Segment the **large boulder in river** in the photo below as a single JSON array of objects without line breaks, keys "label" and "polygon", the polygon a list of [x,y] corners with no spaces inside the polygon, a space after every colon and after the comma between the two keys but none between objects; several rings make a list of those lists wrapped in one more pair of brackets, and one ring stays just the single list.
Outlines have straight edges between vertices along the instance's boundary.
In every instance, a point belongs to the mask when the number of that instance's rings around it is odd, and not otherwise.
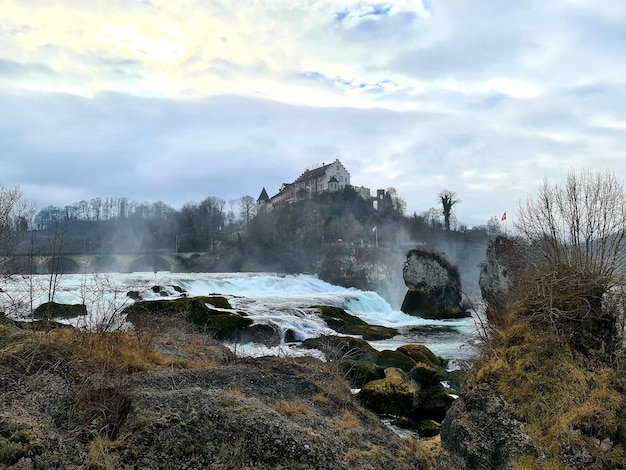
[{"label": "large boulder in river", "polygon": [[514,298],[511,289],[523,269],[524,259],[523,252],[528,249],[520,239],[499,236],[491,241],[486,250],[486,258],[481,267],[479,279],[480,294],[487,305],[487,310],[501,312],[511,309]]},{"label": "large boulder in river", "polygon": [[33,317],[36,319],[46,320],[57,319],[71,319],[80,316],[85,316],[87,313],[87,309],[85,304],[65,304],[54,302],[45,302],[33,310]]},{"label": "large boulder in river", "polygon": [[444,256],[427,251],[415,249],[410,251],[407,255],[407,259],[403,269],[403,276],[405,284],[409,289],[400,310],[408,314],[428,318],[457,318],[469,316],[460,306],[462,298],[460,277],[457,269],[449,263]]},{"label": "large boulder in river", "polygon": [[192,326],[197,330],[207,333],[211,333],[215,338],[223,340],[241,340],[243,331],[253,323],[253,321],[231,307],[227,299],[218,295],[186,297],[171,299],[163,299],[148,301],[137,301],[124,309],[123,313],[136,330],[154,329],[157,324],[160,329],[181,329],[187,326]]}]

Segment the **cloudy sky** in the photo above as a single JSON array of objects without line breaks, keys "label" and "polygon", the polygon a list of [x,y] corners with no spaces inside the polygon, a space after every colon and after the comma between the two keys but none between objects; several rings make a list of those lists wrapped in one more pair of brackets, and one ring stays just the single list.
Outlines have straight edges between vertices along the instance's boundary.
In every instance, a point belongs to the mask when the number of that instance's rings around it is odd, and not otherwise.
[{"label": "cloudy sky", "polygon": [[410,214],[438,207],[437,196],[444,188],[456,192],[462,203],[457,206],[458,221],[475,227],[506,211],[513,220],[516,208],[546,178],[561,183],[569,170],[612,170],[621,182],[626,178],[626,0],[406,0],[373,2],[345,0],[0,0],[0,185],[21,187],[25,197],[40,206],[64,205],[97,197],[124,196],[139,202],[160,200],[175,207],[213,195],[228,201],[247,194],[256,198],[264,185],[272,196],[283,182],[291,182],[306,169],[339,158],[351,174],[352,183],[374,189],[396,187]]}]

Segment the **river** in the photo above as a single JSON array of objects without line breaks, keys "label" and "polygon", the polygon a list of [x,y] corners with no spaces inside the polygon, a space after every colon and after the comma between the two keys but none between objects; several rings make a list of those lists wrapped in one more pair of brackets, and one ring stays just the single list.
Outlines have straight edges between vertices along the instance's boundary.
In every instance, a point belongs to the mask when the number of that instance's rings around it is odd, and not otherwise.
[{"label": "river", "polygon": [[[159,272],[155,273],[75,274],[61,276],[39,275],[27,276],[6,281],[0,293],[0,308],[13,318],[29,319],[33,308],[49,300],[69,304],[83,303],[87,306],[88,315],[67,321],[76,326],[94,329],[105,324],[110,328],[128,328],[121,311],[133,301],[126,295],[130,291],[139,291],[145,300],[178,296],[181,289],[191,296],[217,294],[227,297],[234,308],[244,312],[257,323],[274,325],[280,332],[291,330],[299,340],[334,333],[316,316],[302,310],[313,305],[326,305],[340,307],[369,323],[396,328],[401,334],[389,340],[369,342],[377,349],[394,349],[406,343],[418,343],[426,345],[436,354],[449,361],[450,367],[462,365],[474,356],[479,343],[476,316],[457,320],[427,320],[408,315],[393,309],[384,299],[374,292],[336,286],[320,280],[315,276],[306,274],[286,275],[271,273],[183,273]],[[238,354],[297,354],[303,352],[293,345],[286,345],[270,350],[261,345],[238,345]],[[152,292],[153,285],[160,285],[165,294]]]}]

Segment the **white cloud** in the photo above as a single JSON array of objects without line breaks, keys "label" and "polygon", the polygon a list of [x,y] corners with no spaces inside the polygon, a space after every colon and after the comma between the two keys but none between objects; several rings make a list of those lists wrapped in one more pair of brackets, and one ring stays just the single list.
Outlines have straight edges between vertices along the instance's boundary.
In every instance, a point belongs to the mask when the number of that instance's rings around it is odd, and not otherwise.
[{"label": "white cloud", "polygon": [[258,193],[264,184],[271,192],[312,164],[341,157],[356,184],[376,189],[394,186],[407,201],[409,212],[428,210],[443,187],[453,190],[464,200],[458,211],[459,220],[474,225],[513,208],[546,176],[560,181],[571,167],[612,168],[620,178],[626,178],[626,135],[626,62],[622,57],[626,36],[626,2],[579,0],[496,2],[491,0],[422,2],[411,0],[365,2],[358,0],[288,0],[140,1],[112,0],[36,2],[4,0],[0,32],[0,163],[5,184],[20,184],[42,201],[61,205],[96,196],[128,196],[139,200],[158,199],[177,204],[211,194],[225,198]]},{"label": "white cloud", "polygon": [[147,33],[142,31],[138,23],[135,22],[127,25],[105,25],[100,33],[93,35],[90,39],[126,49],[136,58],[149,60],[171,65],[185,57],[184,37],[180,30],[174,26],[160,25],[158,29]]}]

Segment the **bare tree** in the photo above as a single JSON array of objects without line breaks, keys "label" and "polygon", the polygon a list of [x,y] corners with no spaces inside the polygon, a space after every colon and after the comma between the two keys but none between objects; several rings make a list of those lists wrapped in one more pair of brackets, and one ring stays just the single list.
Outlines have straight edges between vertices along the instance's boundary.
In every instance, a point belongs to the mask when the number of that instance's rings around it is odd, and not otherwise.
[{"label": "bare tree", "polygon": [[614,295],[624,283],[624,268],[626,264],[626,196],[623,187],[612,173],[584,170],[578,175],[570,171],[563,186],[552,185],[545,179],[535,197],[531,197],[520,207],[515,227],[528,242],[531,249],[524,255],[527,261],[526,283],[524,287],[526,307],[531,318],[570,336],[582,350],[615,348],[617,337],[616,328],[623,313],[608,307],[607,294]]},{"label": "bare tree", "polygon": [[447,189],[442,191],[439,195],[440,200],[442,204],[442,211],[444,218],[444,225],[446,230],[449,231],[450,229],[450,222],[453,206],[461,202],[457,197],[456,193]]},{"label": "bare tree", "polygon": [[22,200],[22,194],[19,187],[9,188],[0,185],[0,269],[2,275],[12,274],[16,267],[15,256],[24,231],[28,228],[32,218],[33,210],[31,206]]},{"label": "bare tree", "polygon": [[253,217],[255,215],[256,203],[255,199],[251,196],[247,195],[248,196],[242,196],[239,200],[239,205],[241,216],[243,220],[246,227],[250,221]]}]

